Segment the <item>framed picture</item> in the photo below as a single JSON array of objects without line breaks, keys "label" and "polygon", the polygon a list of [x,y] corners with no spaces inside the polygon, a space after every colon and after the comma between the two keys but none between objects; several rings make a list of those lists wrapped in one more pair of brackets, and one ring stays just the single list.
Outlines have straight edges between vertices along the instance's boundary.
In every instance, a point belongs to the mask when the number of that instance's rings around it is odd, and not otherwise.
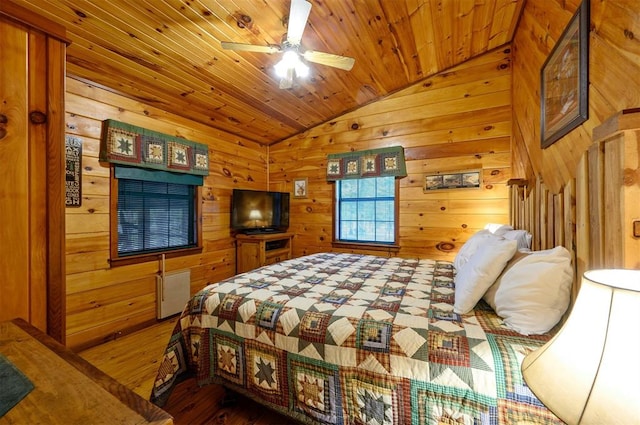
[{"label": "framed picture", "polygon": [[583,122],[588,119],[588,76],[589,18],[589,0],[583,0],[576,13],[572,18],[554,47],[551,53],[543,65],[541,72],[541,145],[543,149],[551,145]]},{"label": "framed picture", "polygon": [[425,193],[437,190],[451,189],[472,188],[480,188],[481,184],[481,170],[465,170],[467,171],[453,172],[444,172],[425,175],[425,180],[423,190]]},{"label": "framed picture", "polygon": [[294,198],[306,198],[307,196],[307,178],[299,178],[293,180],[293,194]]}]

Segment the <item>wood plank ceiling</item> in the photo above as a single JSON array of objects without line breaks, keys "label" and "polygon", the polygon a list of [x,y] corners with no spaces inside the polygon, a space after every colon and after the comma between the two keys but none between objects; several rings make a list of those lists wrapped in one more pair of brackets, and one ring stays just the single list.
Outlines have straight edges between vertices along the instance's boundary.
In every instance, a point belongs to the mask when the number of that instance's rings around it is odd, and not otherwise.
[{"label": "wood plank ceiling", "polygon": [[306,80],[297,79],[292,89],[282,90],[272,68],[282,55],[223,50],[219,42],[226,41],[263,45],[280,44],[286,31],[283,21],[288,16],[290,0],[12,0],[20,5],[64,25],[72,42],[67,51],[67,75],[90,82],[148,104],[262,144],[270,144],[291,136],[511,41],[525,0],[311,0],[312,7],[302,40],[302,48],[355,57],[355,65],[350,72],[310,63],[311,73]]}]

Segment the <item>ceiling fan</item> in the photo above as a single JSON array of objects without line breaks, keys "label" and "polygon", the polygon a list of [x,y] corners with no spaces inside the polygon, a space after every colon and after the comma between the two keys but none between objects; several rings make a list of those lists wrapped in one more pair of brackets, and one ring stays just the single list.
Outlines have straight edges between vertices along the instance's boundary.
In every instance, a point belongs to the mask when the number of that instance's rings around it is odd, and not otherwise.
[{"label": "ceiling fan", "polygon": [[221,41],[222,48],[231,50],[270,53],[283,52],[282,58],[275,66],[276,75],[281,78],[279,86],[282,89],[287,89],[293,86],[294,75],[300,78],[306,77],[310,71],[304,60],[349,71],[353,67],[355,60],[349,57],[316,51],[307,50],[301,53],[301,40],[311,9],[311,3],[305,0],[291,0],[286,37],[281,45],[256,45]]}]

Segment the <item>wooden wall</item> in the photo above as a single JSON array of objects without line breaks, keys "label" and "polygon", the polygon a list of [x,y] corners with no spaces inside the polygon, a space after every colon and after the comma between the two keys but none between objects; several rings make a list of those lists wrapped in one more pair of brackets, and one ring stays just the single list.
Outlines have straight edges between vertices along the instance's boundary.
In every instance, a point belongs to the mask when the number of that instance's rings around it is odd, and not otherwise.
[{"label": "wooden wall", "polygon": [[576,177],[569,180],[559,193],[551,193],[539,177],[534,182],[523,179],[513,179],[511,189],[511,224],[516,228],[529,230],[533,235],[532,249],[549,249],[561,244],[573,254],[574,282],[572,289],[572,300],[577,295],[581,282],[581,277],[587,269],[617,268],[640,269],[640,240],[638,228],[640,221],[640,122],[640,110],[616,114],[594,129],[593,134],[594,141],[581,157],[575,171]]},{"label": "wooden wall", "polygon": [[[297,136],[271,146],[269,157],[270,189],[290,192],[293,178],[308,178],[308,198],[292,199],[291,230],[297,234],[293,244],[294,256],[332,250],[332,194],[333,184],[326,182],[326,154],[402,145],[407,159],[408,176],[400,180],[400,256],[413,256],[437,259],[452,259],[461,245],[472,234],[489,222],[508,222],[509,207],[506,183],[510,177],[511,109],[511,53],[509,47],[504,47],[430,78],[381,100],[346,114]],[[424,173],[464,170],[481,168],[483,181],[481,189],[460,189],[423,194]]]},{"label": "wooden wall", "polygon": [[267,184],[266,161],[267,149],[256,144],[176,116],[67,77],[66,114],[66,133],[83,139],[82,172],[82,205],[78,208],[66,208],[67,338],[67,345],[75,349],[100,342],[154,321],[156,314],[155,276],[160,271],[160,263],[155,261],[134,265],[109,268],[109,167],[98,162],[101,121],[110,118],[164,133],[178,136],[209,145],[210,173],[202,190],[203,216],[203,253],[166,260],[166,272],[191,268],[191,289],[193,294],[208,282],[221,279],[235,274],[235,247],[229,226],[231,189],[235,187],[264,189]]},{"label": "wooden wall", "polygon": [[592,130],[620,110],[640,106],[640,11],[637,0],[592,0],[589,57],[589,120],[545,150],[540,149],[540,70],[546,58],[580,4],[580,0],[527,0],[513,43],[513,64],[514,148],[513,175],[535,181],[539,176],[551,192],[556,193],[575,175],[576,167],[582,155],[592,143]]}]

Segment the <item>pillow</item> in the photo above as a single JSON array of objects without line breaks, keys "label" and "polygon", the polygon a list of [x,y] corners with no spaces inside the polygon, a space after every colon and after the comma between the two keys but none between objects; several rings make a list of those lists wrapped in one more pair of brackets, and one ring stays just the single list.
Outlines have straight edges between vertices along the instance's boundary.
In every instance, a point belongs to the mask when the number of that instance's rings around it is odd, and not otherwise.
[{"label": "pillow", "polygon": [[517,250],[517,245],[516,241],[504,239],[493,236],[481,248],[476,251],[457,273],[454,279],[455,287],[454,312],[460,314],[465,314],[472,310],[475,305],[483,296],[486,291],[495,281]]},{"label": "pillow", "polygon": [[566,248],[559,246],[549,250],[527,252],[518,252],[504,270],[501,275],[483,297],[487,302],[503,320],[506,327],[525,335],[546,333],[550,330],[559,322],[569,306],[571,286],[573,279],[573,269],[571,265],[571,255]]},{"label": "pillow", "polygon": [[[497,291],[503,284],[503,280],[505,275],[509,270],[515,266],[524,258],[532,253],[532,251],[520,250],[519,248],[514,255],[509,261],[503,270],[501,274],[486,292],[483,296],[483,298],[491,308],[495,311],[497,311],[497,308],[495,300],[495,296]],[[539,251],[540,253],[545,251]]]},{"label": "pillow", "polygon": [[462,246],[454,259],[453,263],[456,270],[460,270],[468,261],[471,256],[477,251],[478,247],[482,245],[492,238],[497,238],[488,230],[480,230],[470,237]]},{"label": "pillow", "polygon": [[485,225],[484,229],[488,230],[492,233],[498,236],[500,236],[506,232],[510,230],[513,230],[513,227],[509,225],[503,224],[490,223],[486,225]]},{"label": "pillow", "polygon": [[508,230],[503,232],[500,236],[504,237],[505,239],[516,240],[518,244],[518,249],[527,248],[531,248],[532,235],[525,230]]}]

